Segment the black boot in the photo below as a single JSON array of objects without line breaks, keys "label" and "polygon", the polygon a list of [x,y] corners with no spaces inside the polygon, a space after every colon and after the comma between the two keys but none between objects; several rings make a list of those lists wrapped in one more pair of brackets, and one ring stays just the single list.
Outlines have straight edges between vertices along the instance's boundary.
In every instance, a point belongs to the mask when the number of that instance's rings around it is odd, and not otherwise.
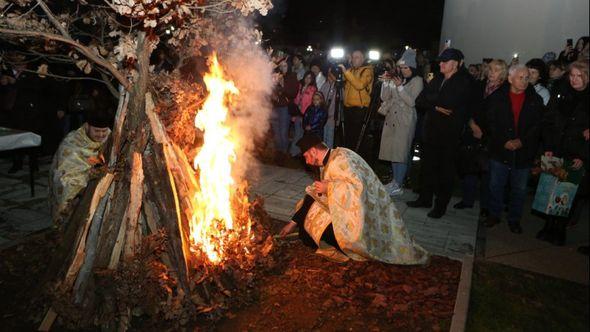
[{"label": "black boot", "polygon": [[554,227],[552,243],[557,246],[564,246],[566,241],[566,233],[567,221],[565,220],[558,220],[556,221],[555,222],[555,227]]},{"label": "black boot", "polygon": [[545,221],[544,227],[537,233],[536,238],[540,240],[549,241],[547,242],[552,242],[554,228],[555,226],[555,222],[554,218],[550,217],[547,217]]}]

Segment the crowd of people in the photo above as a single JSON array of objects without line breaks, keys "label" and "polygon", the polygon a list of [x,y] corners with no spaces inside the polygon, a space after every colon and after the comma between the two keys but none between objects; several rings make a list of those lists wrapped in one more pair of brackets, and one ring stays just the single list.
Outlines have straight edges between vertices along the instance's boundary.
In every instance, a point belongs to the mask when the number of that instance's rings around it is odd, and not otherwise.
[{"label": "crowd of people", "polygon": [[[459,49],[447,48],[435,59],[428,60],[421,52],[408,48],[397,59],[388,54],[377,62],[366,61],[364,51],[360,49],[352,51],[344,63],[336,63],[322,55],[305,56],[274,51],[271,58],[276,66],[272,124],[277,161],[302,154],[296,143],[307,133],[313,133],[323,138],[327,147],[342,146],[355,151],[369,162],[372,154],[391,164],[391,181],[384,186],[392,197],[402,193],[417,145],[420,151],[420,168],[418,198],[406,204],[412,208],[430,208],[429,218],[440,218],[446,213],[457,176],[461,182],[462,200],[454,205],[454,209],[474,208],[475,200],[479,195],[480,217],[489,228],[501,222],[504,211],[510,232],[522,234],[521,222],[527,194],[535,179],[531,175],[542,156],[564,158],[573,170],[586,169],[568,217],[542,216],[547,221],[536,237],[563,246],[567,227],[577,222],[581,207],[587,203],[588,133],[588,58],[590,39],[582,36],[575,45],[568,44],[557,56],[553,51],[522,64],[517,56],[508,61],[501,59],[483,59],[481,64],[465,65],[463,53]],[[364,130],[369,122],[377,122],[378,139],[371,145]]]}]

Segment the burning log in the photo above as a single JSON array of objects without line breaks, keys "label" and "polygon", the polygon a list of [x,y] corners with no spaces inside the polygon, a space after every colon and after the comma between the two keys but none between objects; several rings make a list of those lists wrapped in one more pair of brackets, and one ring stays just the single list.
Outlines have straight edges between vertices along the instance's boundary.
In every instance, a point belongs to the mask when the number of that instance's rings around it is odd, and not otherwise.
[{"label": "burning log", "polygon": [[[231,176],[231,165],[236,159],[230,129],[223,124],[227,115],[228,92],[239,93],[232,82],[223,80],[221,67],[214,59],[211,76],[204,77],[210,94],[195,122],[204,132],[204,143],[195,159],[194,170],[183,151],[170,140],[156,112],[150,93],[143,93],[146,82],[138,82],[131,93],[122,91],[116,119],[107,171],[100,178],[90,182],[64,233],[64,240],[48,272],[54,301],[39,329],[48,330],[56,317],[60,317],[65,325],[75,328],[90,326],[98,322],[103,328],[125,330],[133,321],[132,313],[148,313],[155,319],[173,319],[184,322],[206,312],[209,317],[219,317],[223,309],[236,299],[232,297],[252,284],[255,270],[261,265],[273,263],[269,253],[274,241],[262,225],[259,214],[252,214],[253,205],[248,200],[246,183],[235,184]],[[140,70],[147,70],[147,58],[145,54],[137,60]]]}]

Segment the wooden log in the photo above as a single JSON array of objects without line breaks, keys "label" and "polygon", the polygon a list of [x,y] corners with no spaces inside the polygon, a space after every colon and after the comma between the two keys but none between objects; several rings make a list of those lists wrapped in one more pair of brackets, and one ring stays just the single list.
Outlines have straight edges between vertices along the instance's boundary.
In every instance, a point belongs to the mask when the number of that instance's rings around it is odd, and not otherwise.
[{"label": "wooden log", "polygon": [[61,282],[65,273],[71,264],[75,252],[73,244],[78,243],[82,233],[81,229],[89,208],[95,189],[99,182],[99,179],[91,179],[83,193],[81,199],[74,210],[65,228],[65,231],[58,248],[53,256],[46,273],[44,280],[41,284],[46,284],[52,281],[57,281]]},{"label": "wooden log", "polygon": [[141,234],[138,222],[142,204],[143,192],[143,184],[144,178],[141,153],[134,152],[131,174],[130,189],[130,200],[124,219],[127,225],[126,237],[124,251],[124,257],[127,259],[131,258],[135,253],[140,243]]},{"label": "wooden log", "polygon": [[186,291],[188,284],[188,267],[185,258],[180,236],[178,217],[176,206],[173,195],[172,183],[169,179],[167,168],[161,161],[165,160],[163,148],[163,144],[151,144],[150,153],[145,153],[143,157],[143,161],[145,176],[145,183],[148,184],[148,192],[147,201],[153,202],[160,217],[160,224],[168,234],[167,250],[170,260],[170,264],[165,264],[173,269],[177,269],[179,283]]},{"label": "wooden log", "polygon": [[54,311],[52,307],[50,307],[43,320],[38,328],[38,331],[49,331],[54,322],[57,317],[57,313]]},{"label": "wooden log", "polygon": [[110,264],[116,242],[119,236],[120,228],[122,227],[124,214],[129,203],[129,185],[128,174],[124,174],[121,178],[117,179],[111,201],[111,208],[108,214],[104,218],[100,234],[95,263],[95,268],[108,268]]},{"label": "wooden log", "polygon": [[109,166],[113,167],[117,161],[117,157],[121,149],[122,133],[123,124],[124,124],[127,113],[127,109],[129,100],[129,94],[121,84],[119,87],[119,101],[117,111],[115,117],[115,121],[113,130],[112,134],[113,140],[109,162]]},{"label": "wooden log", "polygon": [[148,199],[148,190],[146,185],[144,183],[144,196],[145,198],[143,204],[143,210],[148,227],[148,233],[153,234],[157,232],[159,228],[159,221],[160,217],[156,209],[155,205],[152,201]]},{"label": "wooden log", "polygon": [[85,255],[86,241],[90,225],[97,207],[100,201],[106,193],[112,183],[114,176],[112,173],[106,173],[98,184],[91,200],[88,215],[86,219],[84,227],[83,227],[80,239],[76,246],[76,250],[71,264],[66,273],[64,280],[61,285],[63,291],[70,289],[84,260]]},{"label": "wooden log", "polygon": [[109,199],[113,192],[113,186],[110,186],[109,190],[99,203],[91,223],[86,246],[86,255],[75,282],[73,291],[74,295],[74,303],[80,303],[80,302],[88,284],[88,279],[91,273],[94,263],[96,252],[99,232],[101,227],[104,216],[107,210]]}]

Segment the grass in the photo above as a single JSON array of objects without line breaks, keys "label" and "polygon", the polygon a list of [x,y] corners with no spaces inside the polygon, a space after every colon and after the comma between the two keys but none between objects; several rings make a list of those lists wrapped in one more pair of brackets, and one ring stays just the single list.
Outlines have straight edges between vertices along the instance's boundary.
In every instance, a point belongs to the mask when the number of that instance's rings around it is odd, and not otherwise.
[{"label": "grass", "polygon": [[588,286],[554,278],[494,263],[484,262],[475,262],[469,312],[466,331],[589,331],[589,304],[588,300],[589,290]]}]

